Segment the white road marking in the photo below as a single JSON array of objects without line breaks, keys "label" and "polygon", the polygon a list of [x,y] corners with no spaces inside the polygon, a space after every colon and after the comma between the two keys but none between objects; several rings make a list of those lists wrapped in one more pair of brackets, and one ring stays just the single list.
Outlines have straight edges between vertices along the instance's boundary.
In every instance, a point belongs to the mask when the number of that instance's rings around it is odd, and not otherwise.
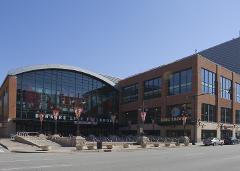
[{"label": "white road marking", "polygon": [[0,152],[4,152],[4,150],[0,149]]},{"label": "white road marking", "polygon": [[69,167],[73,165],[69,164],[59,164],[57,165],[44,165],[36,166],[26,167],[22,167],[8,168],[4,168],[0,170],[2,171],[6,171],[17,170],[21,170],[34,169],[43,168],[47,168],[62,167]]},{"label": "white road marking", "polygon": [[[39,159],[32,160],[28,160],[24,159],[22,160],[12,160],[4,161],[0,161],[0,163],[9,163],[20,162],[24,162],[35,161]],[[53,160],[55,159],[41,159],[41,161],[46,161]]]}]

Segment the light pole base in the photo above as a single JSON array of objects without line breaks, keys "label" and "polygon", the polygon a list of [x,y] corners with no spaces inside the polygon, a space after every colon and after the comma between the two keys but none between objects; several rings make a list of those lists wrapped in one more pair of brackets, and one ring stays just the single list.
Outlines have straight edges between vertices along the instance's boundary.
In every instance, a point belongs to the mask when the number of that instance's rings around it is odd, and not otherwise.
[{"label": "light pole base", "polygon": [[149,138],[145,136],[141,135],[137,137],[137,142],[136,143],[140,145],[143,144],[147,144],[145,143],[149,142]]},{"label": "light pole base", "polygon": [[60,137],[60,135],[58,134],[53,134],[52,137]]}]

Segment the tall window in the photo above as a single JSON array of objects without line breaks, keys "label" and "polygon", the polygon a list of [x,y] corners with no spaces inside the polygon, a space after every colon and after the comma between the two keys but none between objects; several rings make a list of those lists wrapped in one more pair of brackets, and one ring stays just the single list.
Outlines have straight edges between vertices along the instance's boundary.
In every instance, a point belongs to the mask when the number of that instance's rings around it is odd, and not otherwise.
[{"label": "tall window", "polygon": [[179,104],[168,106],[167,107],[167,113],[168,117],[175,118],[175,117],[179,117],[184,114],[188,114],[186,115],[191,116],[192,114],[192,107],[190,103],[186,103],[188,104]]},{"label": "tall window", "polygon": [[221,96],[222,98],[230,100],[231,99],[232,87],[232,81],[226,78],[221,76]]},{"label": "tall window", "polygon": [[128,103],[132,102],[137,101],[138,97],[138,84],[133,84],[135,85],[128,86],[123,88],[122,91],[122,102],[124,103]]},{"label": "tall window", "polygon": [[82,121],[88,120],[89,114],[96,119],[103,118],[103,115],[110,112],[116,112],[113,110],[117,107],[118,101],[117,93],[114,88],[108,85],[104,82],[83,73],[58,69],[45,69],[22,73],[17,75],[17,100],[16,104],[17,109],[16,117],[20,119],[34,119],[38,118],[38,112],[43,110],[46,114],[45,118],[51,120],[52,109],[56,107],[60,109],[60,120],[73,121],[75,118],[74,108],[80,100],[84,100],[86,102],[84,106],[84,112],[81,116]]},{"label": "tall window", "polygon": [[212,122],[216,122],[216,112],[215,107],[214,105],[206,104],[203,103],[202,105],[201,114],[201,120],[203,121]]},{"label": "tall window", "polygon": [[156,78],[154,79],[148,80],[144,82],[144,99],[147,99],[156,97],[160,97],[161,95],[161,84],[162,86],[161,78]]},{"label": "tall window", "polygon": [[232,123],[232,119],[231,110],[232,109],[228,108],[221,107],[221,122],[224,123]]},{"label": "tall window", "polygon": [[235,112],[236,116],[236,124],[240,124],[240,110],[236,110],[236,114]]},{"label": "tall window", "polygon": [[169,95],[177,95],[183,93],[187,93],[192,91],[192,69],[187,69],[189,70],[186,70],[174,73],[175,74],[170,75],[169,83],[168,87]]},{"label": "tall window", "polygon": [[151,108],[147,109],[147,113],[145,123],[160,123],[161,119],[161,108],[159,107],[155,107],[157,108]]},{"label": "tall window", "polygon": [[201,77],[202,93],[204,93],[213,94],[214,96],[215,92],[215,80],[216,74],[203,68],[201,70]]},{"label": "tall window", "polygon": [[126,125],[137,124],[138,120],[138,110],[134,110],[132,111],[128,111],[122,114],[123,115],[122,120],[121,124],[122,123]]},{"label": "tall window", "polygon": [[236,83],[235,86],[236,84],[235,88],[236,92],[236,102],[239,102],[240,104],[240,84]]}]

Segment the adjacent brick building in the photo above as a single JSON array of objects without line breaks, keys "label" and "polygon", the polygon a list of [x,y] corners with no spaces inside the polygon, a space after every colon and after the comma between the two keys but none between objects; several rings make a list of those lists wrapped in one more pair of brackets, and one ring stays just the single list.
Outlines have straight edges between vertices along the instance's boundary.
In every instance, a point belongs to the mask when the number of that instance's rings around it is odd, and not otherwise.
[{"label": "adjacent brick building", "polygon": [[[182,59],[167,65],[162,66],[133,76],[120,81],[118,84],[120,92],[120,107],[119,107],[121,131],[127,133],[137,133],[141,124],[141,120],[140,113],[144,110],[146,113],[146,119],[144,125],[144,132],[148,134],[155,134],[163,136],[172,137],[181,136],[185,134],[198,141],[204,138],[211,136],[223,137],[228,136],[234,136],[239,134],[240,114],[240,75],[221,66],[198,54]],[[186,117],[186,124],[183,122]]]}]

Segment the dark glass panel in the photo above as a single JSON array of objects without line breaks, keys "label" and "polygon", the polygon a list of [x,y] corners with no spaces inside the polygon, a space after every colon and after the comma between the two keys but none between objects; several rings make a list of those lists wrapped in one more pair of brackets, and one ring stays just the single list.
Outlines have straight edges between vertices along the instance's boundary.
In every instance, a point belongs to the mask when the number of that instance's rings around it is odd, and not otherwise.
[{"label": "dark glass panel", "polygon": [[173,73],[175,74],[170,75],[169,80],[169,95],[177,95],[181,93],[187,93],[192,91],[192,69],[187,69],[189,70],[184,70],[179,72]]},{"label": "dark glass panel", "polygon": [[[98,115],[102,115],[110,112],[116,112],[118,107],[117,98],[117,93],[115,89],[96,79],[87,75],[70,71],[60,70],[53,70],[41,70],[28,73],[19,74],[18,76],[17,82],[19,86],[17,98],[17,117],[24,119],[35,118],[35,114],[42,110],[49,114],[52,114],[52,107],[55,106],[60,108],[60,115],[64,115],[67,120],[74,120],[74,107],[76,99],[83,99],[87,102],[85,105],[86,110],[84,114],[86,119],[88,115],[93,116]],[[99,108],[96,111],[96,107]],[[22,79],[20,78],[25,77]]]}]

